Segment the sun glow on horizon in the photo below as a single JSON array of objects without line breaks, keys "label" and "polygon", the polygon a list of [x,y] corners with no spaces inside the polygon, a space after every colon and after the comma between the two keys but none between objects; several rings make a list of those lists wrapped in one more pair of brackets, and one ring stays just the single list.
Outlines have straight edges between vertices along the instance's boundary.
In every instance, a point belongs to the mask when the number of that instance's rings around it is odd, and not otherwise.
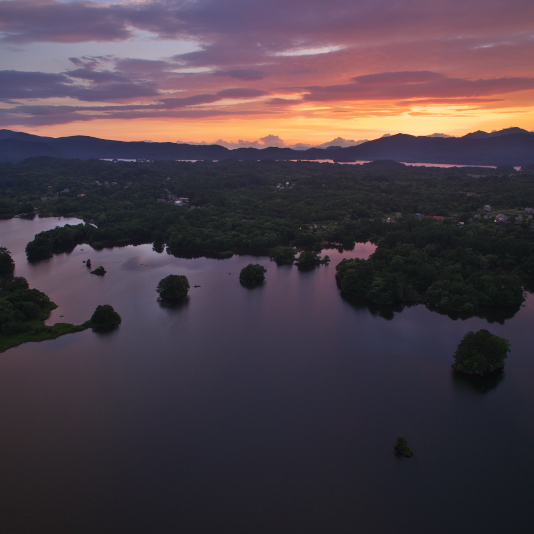
[{"label": "sun glow on horizon", "polygon": [[261,139],[269,135],[280,136],[286,144],[321,144],[339,137],[353,140],[378,138],[385,133],[427,135],[436,131],[459,136],[475,130],[496,130],[512,126],[534,130],[534,40],[530,35],[534,4],[529,0],[508,0],[505,9],[499,2],[484,6],[484,19],[479,18],[482,0],[465,0],[461,19],[438,2],[415,0],[409,11],[392,0],[377,4],[338,0],[331,5],[319,0],[309,0],[305,11],[299,2],[241,0],[225,3],[208,0],[183,1],[123,0],[21,0],[1,2],[3,68],[0,72],[0,127],[51,136],[88,135],[110,139],[169,141],[182,138],[197,142],[213,142],[220,139]]}]

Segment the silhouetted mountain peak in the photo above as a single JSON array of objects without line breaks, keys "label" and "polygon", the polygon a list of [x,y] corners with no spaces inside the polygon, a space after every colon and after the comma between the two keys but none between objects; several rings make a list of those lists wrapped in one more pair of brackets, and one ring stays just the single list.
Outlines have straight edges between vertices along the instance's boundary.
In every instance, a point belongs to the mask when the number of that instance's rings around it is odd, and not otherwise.
[{"label": "silhouetted mountain peak", "polygon": [[[8,130],[0,130],[0,162],[16,162],[29,157],[42,156],[88,159],[165,160],[314,160],[329,159],[339,162],[390,160],[397,162],[454,164],[461,165],[502,165],[525,166],[534,161],[534,134],[520,128],[509,128],[498,132],[474,132],[463,137],[448,137],[414,136],[401,133],[387,136],[353,146],[332,146],[299,150],[286,147],[250,148],[237,148],[232,150],[220,145],[195,145],[166,142],[152,142],[140,141],[134,142],[107,140],[88,136],[74,136],[59,138],[42,137]],[[385,164],[393,167],[393,163],[389,162]],[[384,166],[383,162],[376,164]]]},{"label": "silhouetted mountain peak", "polygon": [[521,134],[531,134],[533,133],[518,127],[511,127],[501,130],[497,131],[493,131],[490,133],[481,130],[471,133],[467,134],[462,138],[475,139],[480,139],[494,137],[499,137],[508,135]]}]

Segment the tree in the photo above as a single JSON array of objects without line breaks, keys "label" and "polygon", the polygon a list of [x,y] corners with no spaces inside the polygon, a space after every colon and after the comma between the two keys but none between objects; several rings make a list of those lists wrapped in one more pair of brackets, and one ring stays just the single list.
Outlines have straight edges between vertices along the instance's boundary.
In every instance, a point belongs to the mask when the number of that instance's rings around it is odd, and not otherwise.
[{"label": "tree", "polygon": [[278,265],[292,265],[295,260],[296,250],[292,247],[287,247],[280,246],[273,248],[270,252],[270,258],[274,260]]},{"label": "tree", "polygon": [[250,286],[254,286],[259,285],[263,283],[265,279],[266,268],[261,265],[257,264],[249,264],[241,270],[240,275],[240,281],[243,285]]},{"label": "tree", "polygon": [[329,264],[330,259],[327,255],[323,258],[320,257],[317,252],[310,250],[301,252],[297,260],[297,265],[299,269],[304,270],[309,270],[319,265],[324,264]]},{"label": "tree", "polygon": [[168,275],[159,282],[156,290],[159,294],[161,299],[172,300],[180,299],[186,296],[190,287],[187,277],[183,275]]},{"label": "tree", "polygon": [[409,458],[413,456],[413,452],[412,451],[408,445],[406,440],[404,437],[400,436],[401,437],[397,437],[396,442],[394,447],[397,453],[402,456]]},{"label": "tree", "polygon": [[[103,266],[99,266],[99,267],[92,271],[91,272],[90,274],[94,274],[99,276],[103,276],[105,275],[107,271],[105,270]],[[89,259],[88,261],[90,261]]]},{"label": "tree", "polygon": [[492,334],[488,330],[482,329],[477,332],[468,332],[461,341],[454,355],[455,362],[452,366],[456,370],[464,373],[481,375],[492,372],[501,368],[504,366],[504,362],[510,349],[510,344],[508,340]]},{"label": "tree", "polygon": [[115,311],[111,305],[98,305],[90,320],[91,325],[95,327],[106,327],[115,326],[121,323],[121,318],[119,314]]},{"label": "tree", "polygon": [[9,251],[4,247],[0,247],[0,275],[4,275],[6,274],[10,275],[13,273],[15,266],[14,262],[11,256]]},{"label": "tree", "polygon": [[51,258],[53,254],[53,250],[51,241],[49,239],[38,234],[33,241],[29,242],[26,247],[26,252],[27,258],[29,262],[36,262],[45,259]]}]

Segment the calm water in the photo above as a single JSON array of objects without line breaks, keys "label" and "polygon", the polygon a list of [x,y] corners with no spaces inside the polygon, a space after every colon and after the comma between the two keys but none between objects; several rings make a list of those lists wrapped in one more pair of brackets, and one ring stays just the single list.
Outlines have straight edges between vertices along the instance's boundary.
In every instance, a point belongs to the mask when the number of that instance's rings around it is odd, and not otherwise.
[{"label": "calm water", "polygon": [[[333,276],[340,257],[368,256],[373,246],[357,245],[355,252],[328,252],[333,262],[306,274],[293,267],[278,267],[264,258],[234,257],[228,260],[179,259],[143,246],[94,251],[87,245],[33,266],[26,263],[23,248],[36,232],[56,226],[58,220],[0,221],[0,244],[11,249],[20,274],[59,304],[49,322],[81,322],[88,319],[98,304],[112,304],[124,319],[117,331],[104,335],[87,331],[38,344],[25,344],[0,355],[0,531],[8,533],[372,533],[529,533],[534,522],[534,329],[534,300],[531,296],[519,313],[501,326],[477,318],[457,322],[416,305],[388,321],[341,299]],[[452,354],[466,331],[485,328],[510,340],[513,347],[502,376],[489,383],[473,383],[455,378],[451,371]],[[155,288],[160,279],[171,273],[187,275],[192,286],[187,301],[171,309],[157,303]],[[251,290],[239,286],[239,269],[252,261],[268,268],[265,286]],[[416,455],[410,460],[396,458],[392,449],[397,435],[404,435]],[[89,258],[109,271],[103,278],[90,275],[82,261]]]}]

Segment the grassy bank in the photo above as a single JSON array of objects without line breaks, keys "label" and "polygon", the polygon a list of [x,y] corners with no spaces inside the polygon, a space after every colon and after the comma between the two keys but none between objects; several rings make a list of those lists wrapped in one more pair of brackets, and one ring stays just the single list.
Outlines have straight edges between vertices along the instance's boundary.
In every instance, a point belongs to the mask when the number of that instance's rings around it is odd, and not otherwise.
[{"label": "grassy bank", "polygon": [[52,326],[44,326],[40,321],[35,321],[35,323],[29,327],[27,331],[11,335],[0,334],[0,352],[3,352],[11,348],[27,342],[37,342],[55,339],[61,336],[82,331],[90,327],[86,324],[80,325],[76,325],[65,323],[58,323]]}]

